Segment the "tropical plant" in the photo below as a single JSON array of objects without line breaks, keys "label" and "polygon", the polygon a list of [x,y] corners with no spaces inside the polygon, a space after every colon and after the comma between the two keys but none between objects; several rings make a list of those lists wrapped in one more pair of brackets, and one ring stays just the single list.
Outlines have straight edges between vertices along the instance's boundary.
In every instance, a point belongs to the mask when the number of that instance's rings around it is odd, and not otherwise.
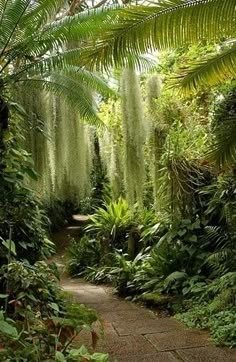
[{"label": "tropical plant", "polygon": [[219,169],[225,169],[233,174],[235,169],[236,149],[235,137],[236,127],[235,128],[236,120],[235,97],[236,91],[235,80],[230,84],[225,86],[220,93],[219,98],[216,98],[216,100],[213,112],[212,131],[213,129],[213,139],[207,155],[209,159],[215,161]]},{"label": "tropical plant", "polygon": [[222,311],[214,313],[211,312],[206,304],[196,304],[193,308],[186,312],[182,314],[177,314],[176,317],[179,320],[187,324],[187,326],[191,328],[210,329],[211,334],[214,341],[217,345],[223,345],[231,347],[235,347],[236,343],[235,326],[236,321],[235,318],[235,307],[229,309],[225,308]]},{"label": "tropical plant", "polygon": [[87,267],[94,266],[98,265],[102,257],[100,250],[100,245],[98,240],[89,238],[90,237],[86,235],[78,240],[72,239],[68,250],[69,260],[67,266],[69,273],[74,276],[82,273]]},{"label": "tropical plant", "polygon": [[[78,107],[81,115],[92,121],[97,119],[95,112],[92,98],[88,88],[98,89],[108,91],[108,88],[103,80],[99,79],[96,75],[79,66],[79,57],[82,41],[88,37],[90,32],[87,27],[88,14],[70,16],[65,12],[64,1],[47,1],[43,0],[33,3],[27,0],[16,1],[3,1],[0,10],[2,34],[0,41],[1,47],[1,78],[2,82],[1,91],[1,100],[2,104],[1,111],[6,113],[3,114],[1,128],[7,127],[8,120],[9,100],[13,97],[12,92],[17,85],[20,91],[24,88],[30,90],[31,88],[49,91],[61,96],[67,97],[74,106]],[[67,44],[73,42],[73,47],[67,48]]]},{"label": "tropical plant", "polygon": [[106,250],[109,251],[109,245],[116,247],[122,246],[127,237],[127,232],[130,228],[132,224],[132,214],[129,208],[127,201],[119,197],[118,201],[112,202],[104,205],[104,208],[97,209],[96,213],[90,217],[89,225],[84,229],[88,232],[97,236],[101,242],[106,242],[107,246]]},{"label": "tropical plant", "polygon": [[[90,267],[85,271],[84,275],[86,279],[92,281],[96,283],[109,283],[113,285],[117,293],[123,296],[133,296],[141,291],[137,288],[137,284],[135,281],[136,273],[142,269],[144,261],[145,261],[148,255],[142,252],[138,253],[134,259],[130,261],[129,255],[116,250],[110,257],[112,260],[112,266]],[[141,287],[141,283],[138,286]]]},{"label": "tropical plant", "polygon": [[[235,0],[195,0],[190,2],[182,0],[173,0],[167,1],[163,0],[154,6],[133,6],[123,9],[114,10],[106,16],[111,20],[106,26],[109,31],[101,31],[95,35],[101,40],[94,46],[94,42],[90,42],[88,47],[84,51],[84,60],[90,61],[91,66],[98,68],[112,66],[120,64],[125,65],[125,57],[129,53],[136,55],[155,49],[161,49],[178,47],[190,43],[197,43],[201,40],[206,39],[219,43],[223,38],[227,40],[226,44],[219,53],[208,59],[202,61],[198,64],[184,71],[178,78],[178,83],[181,84],[183,90],[187,92],[191,91],[199,85],[214,85],[226,79],[235,77],[233,64],[235,60],[235,46],[234,42],[235,32],[234,22],[235,12]],[[218,24],[217,28],[214,24]]]},{"label": "tropical plant", "polygon": [[[24,259],[26,254],[29,261],[33,263],[40,258],[48,257],[54,250],[54,246],[48,239],[47,231],[49,221],[43,209],[42,202],[38,197],[28,186],[29,180],[34,180],[38,177],[32,166],[32,161],[29,153],[24,150],[21,145],[24,139],[21,132],[20,120],[13,117],[10,127],[5,135],[5,149],[3,154],[4,158],[4,167],[0,168],[0,190],[1,194],[0,203],[0,236],[5,240],[9,239],[10,229],[12,232],[12,240],[15,244],[15,253],[14,257],[18,259]],[[0,265],[6,260],[6,252],[1,244],[1,256]]]},{"label": "tropical plant", "polygon": [[6,266],[2,267],[0,272],[1,284],[4,288],[1,292],[1,303],[5,308],[5,312],[0,311],[0,339],[2,348],[0,352],[2,361],[24,361],[28,359],[35,362],[44,361],[71,361],[76,360],[80,361],[84,358],[89,361],[107,361],[108,356],[101,354],[90,354],[87,349],[79,344],[72,346],[72,343],[84,328],[91,333],[94,347],[98,336],[93,327],[94,322],[98,321],[95,311],[88,309],[83,305],[73,304],[67,299],[62,291],[59,287],[52,268],[44,262],[38,262],[33,266],[26,263],[13,262]]}]

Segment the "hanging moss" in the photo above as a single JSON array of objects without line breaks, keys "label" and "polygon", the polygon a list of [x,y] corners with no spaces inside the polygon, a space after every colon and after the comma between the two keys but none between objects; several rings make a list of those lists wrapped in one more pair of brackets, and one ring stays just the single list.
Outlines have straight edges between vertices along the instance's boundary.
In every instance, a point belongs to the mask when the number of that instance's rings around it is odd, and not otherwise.
[{"label": "hanging moss", "polygon": [[23,146],[28,152],[32,154],[33,164],[34,169],[38,174],[38,178],[37,182],[31,180],[31,185],[41,196],[50,197],[53,188],[51,171],[49,165],[49,145],[51,126],[50,128],[49,107],[49,100],[48,95],[44,92],[40,92],[33,88],[30,94],[25,92],[24,88],[19,88],[15,90],[17,100],[18,98],[20,104],[22,104],[27,116],[24,121],[24,133],[25,141]]},{"label": "hanging moss", "polygon": [[100,108],[100,116],[102,120],[103,120],[107,127],[103,129],[97,131],[99,140],[101,159],[103,166],[108,178],[110,184],[111,196],[114,201],[123,195],[123,141],[121,125],[121,119],[120,102],[118,101],[110,100],[106,103],[103,103]]},{"label": "hanging moss", "polygon": [[143,204],[143,193],[145,177],[144,154],[143,149],[145,138],[144,113],[143,104],[139,79],[135,71],[128,69],[123,71],[121,83],[122,97],[122,113],[124,145],[124,174],[126,194],[128,202],[132,207],[137,201],[141,208]]},{"label": "hanging moss", "polygon": [[88,126],[81,121],[78,111],[70,107],[58,97],[48,95],[48,94],[34,90],[26,98],[22,89],[17,91],[25,110],[28,115],[28,119],[25,123],[25,146],[32,155],[34,167],[39,176],[38,180],[33,185],[41,197],[49,201],[54,198],[62,200],[69,200],[78,201],[86,196],[90,193],[90,177],[93,165],[92,160],[93,154],[92,149],[91,134]]},{"label": "hanging moss", "polygon": [[81,120],[78,112],[74,109],[69,108],[66,103],[61,102],[59,109],[57,109],[57,119],[55,137],[55,145],[56,143],[55,152],[55,168],[56,170],[55,175],[56,193],[59,198],[72,200],[77,199],[77,201],[87,196],[90,192],[90,178],[92,166],[91,156],[92,158],[91,143],[91,135],[87,126]]},{"label": "hanging moss", "polygon": [[165,127],[160,110],[158,110],[158,106],[157,101],[161,95],[161,81],[159,75],[153,75],[148,78],[146,86],[147,90],[147,105],[148,115],[150,127],[149,135],[150,155],[152,161],[150,165],[151,178],[153,186],[153,194],[155,210],[159,212],[161,208],[160,187],[160,179],[161,159],[164,149],[163,149],[165,142],[167,133]]}]

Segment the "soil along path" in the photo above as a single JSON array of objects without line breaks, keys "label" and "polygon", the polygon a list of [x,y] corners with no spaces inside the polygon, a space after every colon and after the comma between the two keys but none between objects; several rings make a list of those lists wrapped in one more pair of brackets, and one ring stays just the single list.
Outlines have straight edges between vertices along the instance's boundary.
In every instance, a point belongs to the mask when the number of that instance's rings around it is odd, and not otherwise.
[{"label": "soil along path", "polygon": [[[188,362],[236,362],[236,351],[216,347],[211,343],[208,333],[194,329],[194,330],[189,329],[179,322],[171,318],[159,318],[147,309],[124,300],[112,295],[110,288],[94,285],[79,279],[73,279],[64,277],[61,283],[62,288],[71,294],[74,300],[96,310],[101,320],[104,327],[104,337],[100,338],[95,349],[96,352],[102,352],[109,353],[111,362],[175,362],[179,361]],[[81,344],[91,345],[91,334],[83,332],[78,341]],[[72,232],[69,227],[54,238],[59,241]],[[59,257],[60,260],[63,264],[63,258]],[[76,229],[72,229],[74,234]]]}]

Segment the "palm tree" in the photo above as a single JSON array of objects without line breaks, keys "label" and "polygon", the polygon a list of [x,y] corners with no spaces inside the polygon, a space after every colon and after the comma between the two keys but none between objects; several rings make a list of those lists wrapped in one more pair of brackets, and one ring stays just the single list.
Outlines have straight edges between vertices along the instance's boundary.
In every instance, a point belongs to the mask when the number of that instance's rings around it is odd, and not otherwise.
[{"label": "palm tree", "polygon": [[30,92],[32,88],[40,90],[45,90],[68,99],[73,106],[78,107],[81,116],[91,122],[98,122],[94,105],[94,99],[91,95],[91,90],[110,94],[111,91],[105,82],[98,75],[87,70],[85,66],[81,67],[79,61],[79,57],[82,45],[89,36],[91,30],[96,29],[96,22],[91,21],[89,13],[85,14],[71,15],[64,6],[64,0],[40,0],[36,1],[28,0],[0,0],[0,27],[1,31],[0,38],[0,131],[8,126],[9,107],[14,98],[14,92],[17,87],[22,91]]},{"label": "palm tree", "polygon": [[[193,64],[188,65],[173,77],[172,86],[177,87],[183,94],[188,95],[202,87],[214,86],[226,80],[236,79],[236,30],[235,26],[236,14],[236,0],[161,0],[154,6],[133,6],[123,9],[117,9],[107,13],[103,20],[104,26],[102,30],[91,36],[82,54],[83,62],[90,65],[90,69],[106,69],[111,66],[126,65],[128,54],[133,54],[132,62],[135,62],[135,56],[158,49],[160,50],[178,47],[203,41],[209,41],[220,45],[216,54]],[[236,144],[234,135],[236,134],[236,118],[226,116],[227,126],[225,122],[218,132],[215,143],[212,147],[210,154],[220,164],[232,163],[236,158]]]},{"label": "palm tree", "polygon": [[215,55],[196,64],[186,67],[177,78],[178,84],[184,93],[190,93],[201,85],[213,86],[226,79],[236,77],[236,31],[235,27],[236,9],[236,0],[161,0],[154,6],[133,6],[126,8],[113,10],[104,17],[104,25],[89,41],[82,55],[85,64],[90,63],[90,68],[101,69],[107,68],[110,66],[125,65],[127,55],[131,53],[136,56],[158,49],[174,48],[204,40],[220,43],[224,42],[224,46]]}]

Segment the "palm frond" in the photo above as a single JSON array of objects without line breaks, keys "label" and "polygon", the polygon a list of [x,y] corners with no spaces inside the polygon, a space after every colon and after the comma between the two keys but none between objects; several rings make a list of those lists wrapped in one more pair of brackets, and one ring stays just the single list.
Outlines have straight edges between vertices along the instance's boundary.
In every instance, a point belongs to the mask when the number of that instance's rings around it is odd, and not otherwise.
[{"label": "palm frond", "polygon": [[84,62],[97,69],[104,68],[111,66],[118,66],[121,61],[130,53],[137,55],[142,54],[157,48],[161,49],[179,46],[194,42],[196,43],[203,39],[207,39],[217,41],[223,37],[232,38],[236,35],[235,26],[236,5],[234,0],[193,0],[189,2],[182,0],[159,1],[155,7],[143,6],[133,6],[126,8],[111,11],[103,21],[103,31],[98,31],[90,36],[93,38],[88,42],[83,54]]},{"label": "palm frond", "polygon": [[173,272],[165,278],[164,283],[164,287],[168,289],[171,286],[175,283],[181,282],[187,278],[188,276],[186,272],[179,271],[175,271]]},{"label": "palm frond", "polygon": [[170,83],[170,87],[174,87],[178,86],[181,93],[187,95],[191,94],[195,91],[201,86],[211,87],[216,85],[226,80],[230,79],[234,79],[236,76],[236,45],[233,45],[221,52],[210,58],[206,59],[202,61],[197,64],[191,64],[185,68],[182,69],[179,74],[176,75]]},{"label": "palm frond", "polygon": [[[59,19],[52,19],[46,24],[41,24],[42,26],[37,27],[37,32],[30,26],[32,25],[22,22],[22,28],[17,33],[16,37],[12,39],[4,55],[11,61],[15,59],[36,58],[49,51],[56,51],[64,49],[66,44],[76,41],[76,48],[80,47],[83,41],[83,47],[85,41],[90,37],[91,33],[96,31],[102,23],[101,18],[102,20],[104,15],[97,10],[91,13],[87,11],[85,14],[79,14],[72,16],[66,16]],[[2,33],[4,34],[12,30],[12,26],[8,27],[8,22],[2,29]],[[40,16],[44,17],[44,12],[40,12],[38,21],[40,22]],[[34,24],[34,16],[32,20]]]},{"label": "palm frond", "polygon": [[68,66],[64,68],[63,73],[69,76],[70,76],[77,81],[90,89],[99,93],[106,96],[112,96],[116,95],[116,93],[108,84],[99,74],[79,67],[72,66]]},{"label": "palm frond", "polygon": [[218,274],[222,275],[231,270],[232,270],[232,266],[235,265],[236,253],[234,249],[232,248],[225,248],[223,249],[215,252],[208,257],[207,260],[208,265]]},{"label": "palm frond", "polygon": [[90,91],[80,83],[69,77],[63,74],[57,73],[52,73],[49,78],[32,78],[20,79],[18,82],[22,87],[30,89],[33,87],[40,90],[44,90],[50,93],[52,93],[67,100],[72,106],[77,108],[79,113],[81,117],[90,123],[98,126],[103,124],[96,114],[96,106],[94,100]]},{"label": "palm frond", "polygon": [[17,73],[12,75],[12,79],[16,79],[25,72],[29,76],[34,76],[41,73],[45,78],[45,74],[50,75],[54,70],[63,74],[88,88],[93,92],[94,91],[106,96],[111,96],[117,94],[108,84],[98,73],[92,72],[74,65],[69,65],[77,62],[77,54],[79,54],[79,50],[75,50],[69,51],[59,55],[51,57],[45,60],[44,59],[37,63],[30,66],[24,68]]},{"label": "palm frond", "polygon": [[209,226],[209,225],[204,228],[204,234],[205,232],[204,238],[206,238],[207,243],[216,248],[226,248],[231,242],[231,241],[228,234],[219,226]]},{"label": "palm frond", "polygon": [[34,29],[37,29],[51,19],[55,17],[55,16],[65,5],[65,1],[63,0],[38,0],[40,1],[31,2],[31,6],[28,9],[28,10],[22,18],[21,24],[24,28],[28,27],[28,32],[30,32]]},{"label": "palm frond", "polygon": [[16,1],[6,1],[6,6],[2,9],[3,13],[0,15],[1,17],[1,27],[0,42],[1,50],[0,55],[1,57],[10,42],[16,31],[18,26],[21,22],[22,18],[30,5],[31,0],[18,0]]},{"label": "palm frond", "polygon": [[236,135],[236,117],[232,116],[225,119],[222,125],[215,131],[216,135],[216,140],[215,141],[206,155],[207,158],[216,162],[219,167],[224,166],[229,166],[236,161],[236,141],[235,143]]}]

